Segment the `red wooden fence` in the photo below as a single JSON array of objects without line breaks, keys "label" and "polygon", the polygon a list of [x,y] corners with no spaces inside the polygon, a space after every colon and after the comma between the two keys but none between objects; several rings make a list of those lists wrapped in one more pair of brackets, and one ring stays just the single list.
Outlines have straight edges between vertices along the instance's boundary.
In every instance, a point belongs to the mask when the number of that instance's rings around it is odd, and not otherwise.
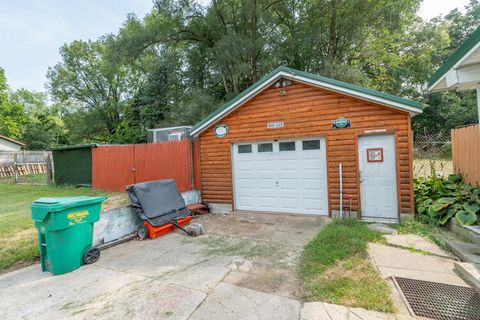
[{"label": "red wooden fence", "polygon": [[100,146],[92,149],[92,187],[95,189],[120,192],[125,191],[126,186],[135,183],[164,179],[175,179],[180,192],[184,192],[192,189],[192,175],[199,180],[194,184],[198,187],[200,179],[199,166],[194,160],[193,168],[198,168],[192,173],[192,160],[195,155],[195,151],[198,147],[195,142],[192,149],[190,140],[183,140],[181,141],[173,141],[150,144],[124,145]]}]

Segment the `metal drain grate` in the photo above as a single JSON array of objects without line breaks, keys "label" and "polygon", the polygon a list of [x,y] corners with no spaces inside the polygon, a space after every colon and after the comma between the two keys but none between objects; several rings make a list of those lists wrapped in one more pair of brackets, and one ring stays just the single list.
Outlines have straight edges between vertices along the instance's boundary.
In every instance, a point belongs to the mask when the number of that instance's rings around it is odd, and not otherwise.
[{"label": "metal drain grate", "polygon": [[394,281],[403,294],[413,312],[417,316],[426,317],[439,320],[467,320],[480,319],[480,294],[476,293],[473,289],[466,287],[439,283],[398,277],[393,277]]}]

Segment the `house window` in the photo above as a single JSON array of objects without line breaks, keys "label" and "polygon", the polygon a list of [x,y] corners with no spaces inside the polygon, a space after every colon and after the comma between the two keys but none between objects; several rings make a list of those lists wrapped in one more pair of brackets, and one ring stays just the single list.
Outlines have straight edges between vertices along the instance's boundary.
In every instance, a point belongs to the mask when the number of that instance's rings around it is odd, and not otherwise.
[{"label": "house window", "polygon": [[271,143],[261,143],[259,144],[258,145],[258,152],[272,152],[273,150],[273,144]]},{"label": "house window", "polygon": [[282,151],[295,151],[295,142],[293,141],[289,142],[280,142],[279,145],[279,150]]},{"label": "house window", "polygon": [[307,141],[302,141],[302,146],[303,150],[316,150],[320,149],[320,140],[305,140]]},{"label": "house window", "polygon": [[243,145],[238,145],[238,151],[239,155],[241,153],[252,153],[252,145],[250,144],[247,144]]}]

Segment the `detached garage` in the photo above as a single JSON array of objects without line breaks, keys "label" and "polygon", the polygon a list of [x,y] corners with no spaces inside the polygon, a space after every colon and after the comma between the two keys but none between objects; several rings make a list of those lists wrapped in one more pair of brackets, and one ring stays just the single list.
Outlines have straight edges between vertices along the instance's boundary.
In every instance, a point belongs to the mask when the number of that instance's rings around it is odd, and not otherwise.
[{"label": "detached garage", "polygon": [[204,201],[231,206],[235,210],[240,210],[330,215],[338,214],[341,209],[340,200],[344,211],[351,210],[358,218],[382,221],[397,221],[401,214],[413,214],[411,117],[422,112],[421,104],[398,97],[285,67],[279,67],[203,120],[192,128],[191,135],[199,139],[202,195]]}]

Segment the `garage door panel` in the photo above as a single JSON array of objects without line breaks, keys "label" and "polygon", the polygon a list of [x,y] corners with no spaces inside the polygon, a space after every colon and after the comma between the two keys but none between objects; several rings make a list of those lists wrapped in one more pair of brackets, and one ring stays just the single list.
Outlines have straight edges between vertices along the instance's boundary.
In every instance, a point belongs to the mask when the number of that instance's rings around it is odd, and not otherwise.
[{"label": "garage door panel", "polygon": [[323,201],[316,199],[303,198],[304,209],[307,210],[316,210],[319,208],[323,207],[324,205]]},{"label": "garage door panel", "polygon": [[262,197],[258,197],[258,208],[261,210],[271,209],[275,209],[277,205],[277,203],[276,196],[269,197],[261,196]]},{"label": "garage door panel", "polygon": [[324,139],[316,139],[315,143],[307,144],[307,147],[317,147],[313,150],[304,150],[302,140],[282,142],[273,141],[269,142],[250,143],[251,147],[251,153],[238,153],[238,148],[234,144],[233,157],[235,204],[237,209],[244,210],[272,211],[298,213],[319,214],[328,214],[326,168],[325,145]]},{"label": "garage door panel", "polygon": [[282,197],[280,202],[281,208],[288,209],[292,209],[293,211],[297,211],[299,206],[297,197]]}]

